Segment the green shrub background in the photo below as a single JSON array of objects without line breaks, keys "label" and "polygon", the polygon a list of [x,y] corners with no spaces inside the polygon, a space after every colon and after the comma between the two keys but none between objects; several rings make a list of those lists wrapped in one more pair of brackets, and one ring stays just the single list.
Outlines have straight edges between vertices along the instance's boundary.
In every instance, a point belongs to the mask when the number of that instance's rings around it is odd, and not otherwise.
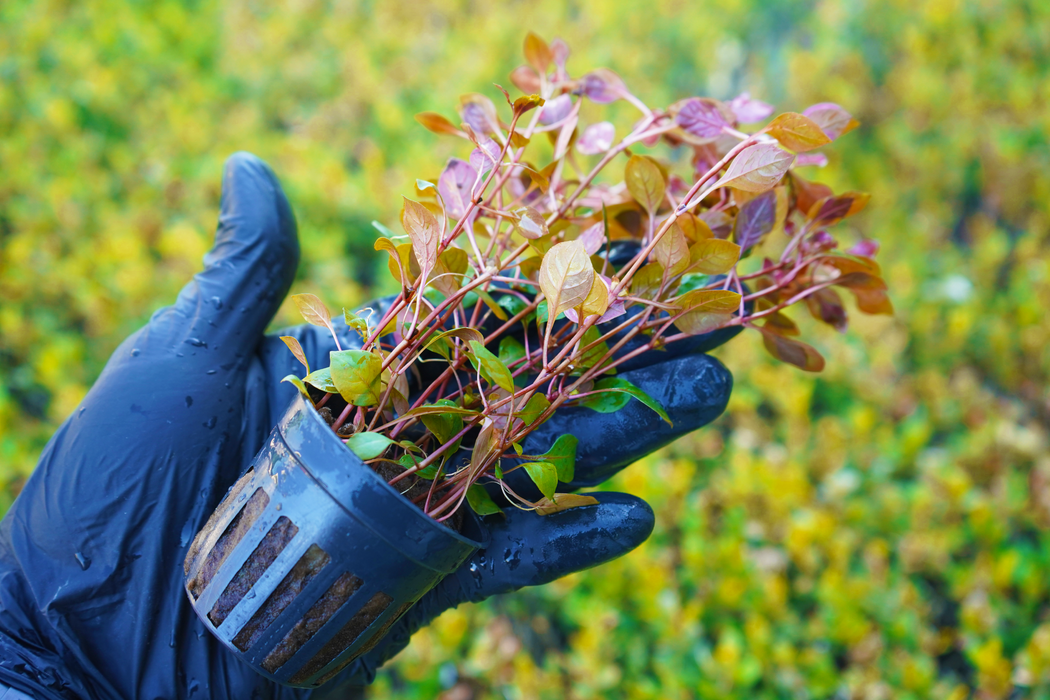
[{"label": "green shrub background", "polygon": [[[569,40],[576,72],[606,64],[652,105],[695,93],[727,98],[745,89],[787,111],[828,100],[847,106],[864,124],[829,150],[831,164],[817,176],[837,188],[870,191],[873,204],[848,227],[882,241],[882,262],[897,309],[896,317],[856,317],[847,336],[805,321],[807,334],[830,362],[816,377],[771,361],[756,338],[745,335],[717,353],[737,377],[730,409],[716,424],[633,466],[608,485],[647,497],[659,518],[652,540],[624,559],[551,585],[445,614],[379,676],[375,697],[445,698],[960,698],[1050,697],[1050,324],[1045,311],[1050,292],[1050,4],[1033,0],[720,0],[538,0],[531,2],[316,0],[6,0],[0,4],[0,479],[5,510],[55,427],[76,406],[119,341],[167,302],[198,267],[215,228],[222,161],[236,149],[251,150],[267,160],[283,180],[299,219],[304,255],[295,287],[347,306],[386,291],[369,221],[395,222],[401,193],[440,168],[457,144],[424,131],[412,119],[421,110],[452,114],[459,93],[493,90],[518,63],[525,30]],[[286,306],[277,322],[296,321]]]}]

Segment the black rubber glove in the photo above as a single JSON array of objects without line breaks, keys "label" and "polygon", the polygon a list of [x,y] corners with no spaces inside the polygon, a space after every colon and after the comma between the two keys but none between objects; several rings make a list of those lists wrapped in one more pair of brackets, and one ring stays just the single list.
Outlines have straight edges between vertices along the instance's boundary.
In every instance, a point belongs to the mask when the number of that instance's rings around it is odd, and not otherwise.
[{"label": "black rubber glove", "polygon": [[[548,581],[622,555],[644,541],[653,527],[653,513],[643,501],[623,494],[598,493],[599,504],[544,517],[516,511],[486,521],[488,546],[425,596],[370,654],[354,663],[340,678],[313,692],[276,686],[233,657],[196,619],[183,592],[182,564],[189,542],[230,486],[244,472],[296,390],[278,380],[299,368],[279,340],[262,334],[290,287],[299,257],[293,213],[272,172],[254,156],[237,153],[226,165],[217,242],[205,259],[205,270],[184,288],[174,306],[163,309],[117,349],[85,400],[48,443],[38,466],[0,525],[0,681],[38,698],[255,698],[340,697],[347,685],[371,682],[375,668],[405,645],[411,633],[448,607]],[[647,409],[636,402],[608,416],[566,411],[549,422],[550,429],[580,436],[579,484],[597,483],[633,459],[714,418],[724,409],[731,386],[730,374],[716,360],[700,355],[681,357],[628,376],[662,402],[675,421],[675,431],[655,430]],[[326,366],[332,340],[311,326],[291,330],[300,339],[314,366]]]}]

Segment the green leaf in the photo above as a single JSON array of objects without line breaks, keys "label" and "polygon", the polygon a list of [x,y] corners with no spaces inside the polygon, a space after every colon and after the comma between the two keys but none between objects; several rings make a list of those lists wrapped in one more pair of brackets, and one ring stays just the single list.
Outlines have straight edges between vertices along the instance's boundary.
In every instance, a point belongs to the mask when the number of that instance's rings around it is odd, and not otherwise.
[{"label": "green leaf", "polygon": [[683,277],[677,291],[678,295],[684,295],[689,292],[705,287],[713,281],[709,274],[688,272]]},{"label": "green leaf", "polygon": [[[421,470],[414,472],[414,475],[424,479],[431,480],[437,477],[440,467],[444,464],[443,460],[441,464],[433,463]],[[407,470],[414,468],[419,464],[421,460],[413,455],[409,454],[403,454],[397,462]]]},{"label": "green leaf", "polygon": [[[595,366],[606,354],[610,350],[608,345],[604,340],[582,354],[575,366],[576,373],[580,370]],[[580,347],[585,348],[590,344],[595,342],[601,337],[601,333],[596,326],[591,326],[584,334],[581,341]],[[614,368],[611,373],[616,373]]]},{"label": "green leaf", "polygon": [[502,321],[507,321],[509,317],[503,307],[486,291],[478,287],[473,290],[475,294],[479,297],[498,319]]},{"label": "green leaf", "polygon": [[280,381],[283,382],[289,382],[296,386],[303,395],[312,403],[312,399],[310,398],[309,393],[303,381],[294,374],[289,374]]},{"label": "green leaf", "polygon": [[517,415],[527,426],[531,426],[538,418],[551,404],[544,393],[535,393],[530,397],[525,406],[518,411]]},{"label": "green leaf", "polygon": [[371,224],[375,229],[381,233],[381,235],[387,238],[394,238],[398,235],[381,223],[376,220],[372,220]]},{"label": "green leaf", "polygon": [[514,389],[513,377],[510,371],[498,357],[486,349],[482,343],[472,339],[469,343],[471,350],[470,361],[485,379],[508,392],[513,393]]},{"label": "green leaf", "polygon": [[495,302],[509,314],[508,318],[515,316],[526,308],[527,304],[523,300],[512,294],[504,294]]},{"label": "green leaf", "polygon": [[382,361],[376,354],[362,350],[331,351],[331,377],[336,389],[347,402],[357,406],[370,406],[379,402],[380,378],[382,370]]},{"label": "green leaf", "polygon": [[527,462],[520,465],[526,472],[544,496],[551,499],[556,491],[558,481],[558,471],[554,464],[544,461],[537,462]]},{"label": "green leaf", "polygon": [[430,349],[441,355],[446,359],[450,359],[448,338],[457,338],[465,342],[476,341],[483,341],[483,337],[481,333],[475,329],[467,327],[460,327],[451,329],[437,334],[431,337],[424,347],[424,349]]},{"label": "green leaf", "polygon": [[418,190],[422,192],[429,188],[436,189],[436,185],[428,181],[420,179],[416,179],[416,186]]},{"label": "green leaf", "polygon": [[[420,419],[430,432],[443,444],[453,439],[463,428],[464,424],[463,417],[458,411],[467,411],[448,399],[441,399],[434,404],[434,408],[443,408],[447,410],[442,413],[429,413],[421,415]],[[448,410],[457,408],[456,412]]]},{"label": "green leaf", "polygon": [[502,513],[501,509],[496,505],[487,492],[480,484],[472,484],[467,491],[467,499],[468,503],[475,513],[482,516]]},{"label": "green leaf", "polygon": [[538,304],[536,311],[536,316],[538,329],[541,333],[546,324],[549,318],[549,308],[546,299],[545,299]]},{"label": "green leaf", "polygon": [[501,361],[509,367],[510,365],[526,356],[525,348],[519,341],[512,337],[508,336],[504,336],[501,340],[499,345],[498,356]]},{"label": "green leaf", "polygon": [[556,469],[558,480],[564,483],[570,483],[574,478],[574,472],[578,440],[574,435],[565,434],[558,437],[554,444],[542,457],[544,461],[553,464]]},{"label": "green leaf", "polygon": [[595,383],[595,390],[600,390],[604,393],[588,396],[580,400],[580,405],[585,406],[601,413],[611,413],[623,408],[628,402],[630,397],[636,398],[654,411],[665,421],[670,425],[674,425],[665,410],[648,394],[627,380],[620,377],[608,377]]},{"label": "green leaf", "polygon": [[352,451],[361,459],[366,461],[381,456],[394,441],[387,437],[379,433],[373,432],[360,432],[353,435],[346,441],[347,447]]},{"label": "green leaf", "polygon": [[462,407],[448,399],[442,399],[433,404],[420,406],[403,414],[402,418],[413,416],[415,417],[436,414],[453,414],[471,416],[478,415],[478,411]]},{"label": "green leaf", "polygon": [[310,373],[304,378],[303,382],[329,393],[336,393],[337,389],[332,379],[330,368],[323,368]]},{"label": "green leaf", "polygon": [[368,334],[369,332],[366,320],[355,313],[347,310],[344,307],[343,312],[345,322],[349,328],[359,333],[363,339],[367,339]]}]

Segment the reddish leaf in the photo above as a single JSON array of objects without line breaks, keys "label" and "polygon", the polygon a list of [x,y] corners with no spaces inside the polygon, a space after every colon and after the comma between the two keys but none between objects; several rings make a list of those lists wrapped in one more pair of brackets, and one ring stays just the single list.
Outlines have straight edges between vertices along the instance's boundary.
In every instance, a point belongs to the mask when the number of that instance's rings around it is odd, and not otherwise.
[{"label": "reddish leaf", "polygon": [[786,336],[800,336],[800,331],[792,319],[780,312],[776,312],[767,317],[763,326],[767,330],[773,333]]},{"label": "reddish leaf", "polygon": [[808,344],[768,331],[758,326],[758,330],[762,333],[764,345],[768,352],[778,359],[810,372],[821,372],[825,365],[825,361],[818,351]]},{"label": "reddish leaf", "polygon": [[518,89],[527,94],[539,93],[541,89],[541,83],[538,75],[532,67],[524,65],[515,69],[510,75],[510,80]]},{"label": "reddish leaf", "polygon": [[460,136],[467,136],[464,132],[458,128],[450,121],[442,115],[432,112],[423,112],[415,115],[415,120],[432,132],[440,134],[446,134]]},{"label": "reddish leaf", "polygon": [[877,262],[870,258],[835,253],[826,255],[821,258],[821,264],[831,266],[838,270],[844,275],[857,272],[868,274],[877,277],[881,277],[881,269]]},{"label": "reddish leaf", "polygon": [[803,178],[793,171],[790,173],[792,186],[795,198],[795,205],[796,209],[804,214],[808,212],[815,202],[822,199],[833,195],[831,188],[824,184],[811,182]]},{"label": "reddish leaf", "polygon": [[832,289],[822,289],[805,298],[806,303],[813,317],[830,325],[843,334],[847,330],[848,322],[848,317],[840,296]]},{"label": "reddish leaf", "polygon": [[674,103],[668,110],[673,117],[676,123],[684,133],[684,137],[688,142],[696,144],[707,143],[720,137],[723,132],[723,128],[729,126],[732,121],[733,117],[727,108],[720,102],[714,99],[693,97]]},{"label": "reddish leaf", "polygon": [[881,277],[863,272],[852,272],[838,277],[835,281],[836,285],[845,287],[852,290],[869,291],[885,291],[887,287],[886,283]]},{"label": "reddish leaf", "polygon": [[776,223],[777,193],[773,190],[769,190],[748,201],[741,207],[734,224],[733,235],[735,241],[740,247],[743,253],[756,244],[773,229]]},{"label": "reddish leaf", "polygon": [[851,289],[850,291],[854,294],[859,310],[867,314],[877,314],[892,315],[894,312],[893,306],[885,290],[863,290]]},{"label": "reddish leaf", "polygon": [[826,197],[812,204],[807,213],[807,217],[817,226],[830,226],[849,216],[853,215],[863,210],[870,199],[870,195],[866,193],[854,192],[848,192],[838,196]]}]

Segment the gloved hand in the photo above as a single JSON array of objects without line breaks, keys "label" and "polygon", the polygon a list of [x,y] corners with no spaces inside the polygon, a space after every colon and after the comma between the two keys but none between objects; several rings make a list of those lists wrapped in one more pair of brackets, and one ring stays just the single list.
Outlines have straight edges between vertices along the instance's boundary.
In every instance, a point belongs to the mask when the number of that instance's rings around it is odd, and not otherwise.
[{"label": "gloved hand", "polygon": [[[174,306],[157,311],[146,326],[120,345],[77,411],[61,426],[45,449],[38,466],[0,525],[0,682],[39,698],[258,698],[341,697],[348,684],[370,683],[377,667],[406,644],[410,634],[447,608],[530,585],[537,585],[620,556],[645,540],[653,526],[653,513],[643,501],[623,494],[596,493],[601,503],[544,517],[509,509],[505,519],[486,519],[488,546],[429,593],[396,624],[379,646],[326,686],[313,692],[276,686],[236,659],[198,622],[183,591],[182,563],[192,538],[231,485],[247,468],[296,390],[279,379],[299,368],[280,340],[262,334],[291,286],[299,255],[294,214],[270,169],[252,155],[236,154],[226,164],[216,246],[205,258],[205,268],[181,292]],[[636,400],[616,414],[601,415],[570,408],[549,421],[550,430],[579,436],[578,484],[596,484],[634,459],[712,420],[725,408],[732,377],[720,363],[704,355],[669,355],[666,361],[624,374],[663,404],[676,423],[673,431]],[[307,326],[283,332],[299,337],[313,367],[325,366],[334,344],[321,330]],[[353,334],[341,328],[346,348]]]}]

